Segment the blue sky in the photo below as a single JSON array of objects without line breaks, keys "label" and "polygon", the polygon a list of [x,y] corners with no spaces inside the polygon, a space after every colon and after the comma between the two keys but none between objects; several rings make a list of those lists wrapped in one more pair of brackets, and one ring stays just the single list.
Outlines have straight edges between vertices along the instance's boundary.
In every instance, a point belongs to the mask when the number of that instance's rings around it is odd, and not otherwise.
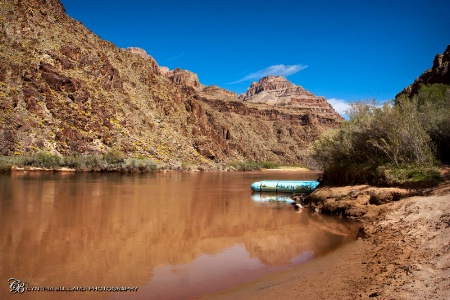
[{"label": "blue sky", "polygon": [[281,75],[319,96],[324,96],[336,105],[362,100],[375,99],[381,102],[391,99],[424,71],[431,67],[435,55],[443,52],[450,42],[450,1],[446,0],[322,0],[306,1],[284,0],[271,1],[199,0],[158,0],[127,1],[103,0],[62,0],[68,14],[81,22],[96,34],[122,48],[139,47],[155,58],[159,65],[173,69],[178,67],[197,73],[202,84],[209,85],[213,84],[243,94],[251,83],[266,75]]}]

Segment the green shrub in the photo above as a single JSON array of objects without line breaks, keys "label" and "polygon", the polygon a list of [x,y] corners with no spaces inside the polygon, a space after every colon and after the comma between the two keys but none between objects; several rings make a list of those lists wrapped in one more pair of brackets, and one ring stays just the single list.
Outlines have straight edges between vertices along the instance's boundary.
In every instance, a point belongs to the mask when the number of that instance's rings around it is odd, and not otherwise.
[{"label": "green shrub", "polygon": [[[398,185],[418,184],[425,185],[436,184],[439,176],[434,167],[436,160],[436,137],[440,133],[441,141],[448,141],[450,119],[450,99],[449,94],[427,90],[412,99],[400,98],[393,102],[388,102],[379,107],[375,102],[354,103],[348,113],[350,120],[344,123],[340,129],[329,131],[316,141],[312,147],[314,159],[321,164],[328,182],[339,184],[370,183],[375,184]],[[436,99],[426,100],[427,94],[432,94]],[[444,94],[447,100],[440,99]]]},{"label": "green shrub", "polygon": [[77,170],[86,171],[100,171],[105,169],[106,167],[106,163],[102,156],[100,155],[82,155],[78,157],[78,165]]},{"label": "green shrub", "polygon": [[80,168],[80,163],[81,159],[79,155],[74,154],[72,155],[66,156],[61,159],[61,166],[64,167],[78,169]]},{"label": "green shrub", "polygon": [[155,171],[159,168],[157,168],[157,164],[153,161],[149,159],[130,158],[125,160],[123,165],[121,169],[121,171],[128,172],[150,172]]},{"label": "green shrub", "polygon": [[123,163],[125,159],[125,154],[119,149],[115,147],[112,147],[109,151],[104,154],[103,157],[109,165],[110,164],[115,165]]},{"label": "green shrub", "polygon": [[280,164],[272,162],[262,162],[260,163],[261,167],[261,168],[270,169],[276,169],[280,167]]},{"label": "green shrub", "polygon": [[12,166],[17,165],[14,156],[0,156],[0,172],[8,172],[10,171]]},{"label": "green shrub", "polygon": [[52,154],[47,152],[42,151],[33,156],[30,162],[32,164],[31,165],[44,168],[52,169],[56,168],[60,166],[60,157],[57,155]]},{"label": "green shrub", "polygon": [[436,157],[444,163],[450,163],[450,86],[442,84],[432,84],[434,85],[422,86],[421,87],[418,94],[416,97],[420,107],[420,122],[429,135],[436,149]]},{"label": "green shrub", "polygon": [[279,164],[271,162],[262,162],[246,161],[242,162],[238,161],[240,162],[232,162],[228,164],[229,166],[234,168],[235,170],[242,171],[248,171],[259,170],[264,168],[271,169],[275,168],[279,168]]},{"label": "green shrub", "polygon": [[443,179],[440,174],[439,170],[435,167],[426,167],[414,165],[406,165],[402,166],[394,167],[389,169],[385,168],[382,172],[386,181],[386,184],[391,186],[395,185],[396,186],[419,187],[426,187],[435,186],[440,183]]}]

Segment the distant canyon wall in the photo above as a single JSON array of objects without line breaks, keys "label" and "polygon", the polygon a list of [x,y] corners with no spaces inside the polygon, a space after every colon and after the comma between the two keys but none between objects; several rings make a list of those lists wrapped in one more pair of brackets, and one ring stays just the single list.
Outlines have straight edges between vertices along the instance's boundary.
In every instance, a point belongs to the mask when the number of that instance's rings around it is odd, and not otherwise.
[{"label": "distant canyon wall", "polygon": [[129,156],[139,155],[172,165],[191,164],[211,166],[232,161],[271,161],[283,163],[308,163],[308,147],[323,131],[338,127],[343,120],[323,97],[318,97],[280,77],[267,77],[251,85],[245,97],[215,86],[203,86],[196,75],[190,71],[178,69],[172,70],[160,65],[142,49],[136,48],[121,49],[97,36],[79,22],[69,17],[58,0],[40,0],[24,1],[6,0],[1,3],[0,34],[0,155],[23,155],[44,151],[63,155],[104,153],[113,147],[119,148]]}]

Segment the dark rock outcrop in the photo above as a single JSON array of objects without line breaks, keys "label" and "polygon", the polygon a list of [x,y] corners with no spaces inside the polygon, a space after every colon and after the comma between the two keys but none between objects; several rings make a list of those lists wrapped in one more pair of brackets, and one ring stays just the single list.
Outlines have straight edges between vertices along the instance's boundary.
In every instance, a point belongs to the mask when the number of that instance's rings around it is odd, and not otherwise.
[{"label": "dark rock outcrop", "polygon": [[425,85],[437,83],[447,84],[450,85],[450,45],[448,45],[444,53],[436,55],[431,69],[427,70],[416,79],[414,83],[404,89],[403,91],[396,95],[396,98],[402,95],[406,95],[411,98],[413,95],[417,94],[421,85]]}]

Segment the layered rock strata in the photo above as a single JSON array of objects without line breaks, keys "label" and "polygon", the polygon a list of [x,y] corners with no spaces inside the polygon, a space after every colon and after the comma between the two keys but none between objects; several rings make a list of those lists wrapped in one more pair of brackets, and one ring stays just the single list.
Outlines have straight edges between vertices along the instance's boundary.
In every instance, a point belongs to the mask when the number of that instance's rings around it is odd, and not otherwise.
[{"label": "layered rock strata", "polygon": [[257,82],[253,82],[241,100],[256,103],[263,103],[276,106],[285,106],[299,108],[307,110],[314,113],[331,116],[329,117],[339,119],[339,116],[330,104],[326,100],[324,97],[319,97],[306,90],[302,86],[297,86],[290,82],[285,78],[281,76],[265,76]]}]

